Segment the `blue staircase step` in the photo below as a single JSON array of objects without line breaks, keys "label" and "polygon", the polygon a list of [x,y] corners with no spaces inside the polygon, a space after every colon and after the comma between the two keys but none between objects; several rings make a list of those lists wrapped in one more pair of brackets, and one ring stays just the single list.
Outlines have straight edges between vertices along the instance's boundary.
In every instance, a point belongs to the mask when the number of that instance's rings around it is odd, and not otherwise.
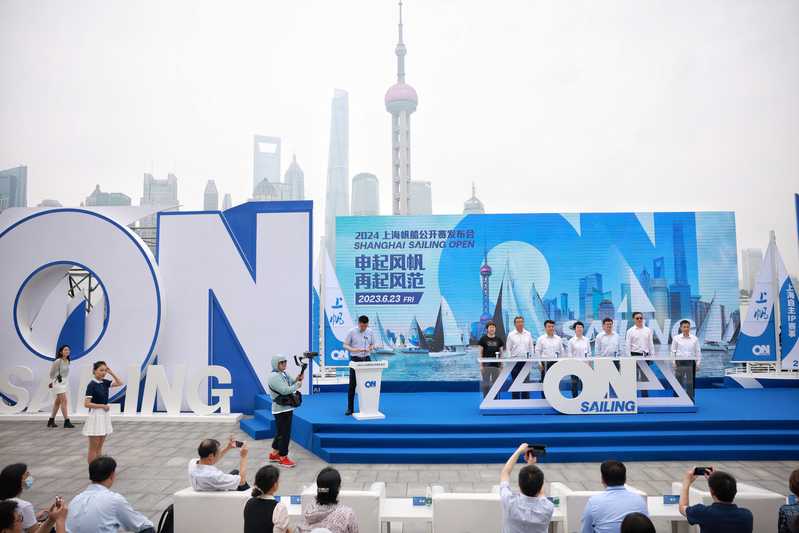
[{"label": "blue staircase step", "polygon": [[252,438],[258,440],[272,438],[276,433],[274,418],[271,412],[271,405],[266,409],[255,409],[253,418],[240,420],[240,428]]},{"label": "blue staircase step", "polygon": [[260,394],[256,395],[255,402],[255,410],[267,409],[271,409],[272,402],[271,401],[271,397],[267,394]]}]

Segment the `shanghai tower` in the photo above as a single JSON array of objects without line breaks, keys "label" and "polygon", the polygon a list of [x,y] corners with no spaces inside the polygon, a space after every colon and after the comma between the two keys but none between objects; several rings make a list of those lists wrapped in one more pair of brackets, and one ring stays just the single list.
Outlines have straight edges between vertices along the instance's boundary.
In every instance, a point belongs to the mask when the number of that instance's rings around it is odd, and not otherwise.
[{"label": "shanghai tower", "polygon": [[336,216],[349,216],[349,157],[349,128],[348,93],[340,89],[335,89],[331,105],[331,114],[330,137],[327,180],[325,222],[325,232],[328,255],[335,264],[336,248]]},{"label": "shanghai tower", "polygon": [[397,59],[397,82],[389,88],[385,95],[385,103],[387,111],[392,115],[391,139],[392,143],[392,212],[396,215],[409,215],[409,206],[411,179],[410,154],[410,116],[416,109],[418,101],[417,93],[413,87],[405,83],[405,72],[404,59],[407,52],[403,40],[402,3],[400,0],[399,9],[398,42],[395,48],[395,52]]}]

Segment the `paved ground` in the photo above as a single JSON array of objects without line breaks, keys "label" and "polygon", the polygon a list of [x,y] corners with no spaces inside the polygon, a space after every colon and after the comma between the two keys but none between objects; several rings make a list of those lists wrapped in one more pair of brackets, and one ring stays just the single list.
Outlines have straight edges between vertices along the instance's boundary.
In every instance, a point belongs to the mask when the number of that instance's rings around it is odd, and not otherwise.
[{"label": "paved ground", "polygon": [[[189,459],[196,456],[196,447],[202,438],[213,437],[222,441],[231,433],[241,440],[248,440],[235,424],[216,423],[114,422],[115,432],[109,437],[104,451],[115,458],[119,465],[115,490],[125,495],[134,507],[148,515],[156,523],[161,511],[171,503],[171,494],[188,486],[187,465]],[[46,428],[44,422],[1,421],[0,426],[0,466],[25,461],[36,478],[33,489],[22,496],[43,509],[59,494],[68,501],[88,484],[86,458],[87,439],[80,434],[80,429]],[[497,484],[501,464],[458,465],[394,465],[388,456],[384,465],[334,464],[341,472],[345,488],[362,489],[377,480],[386,482],[388,497],[424,495],[427,485],[438,484],[451,491],[478,492],[489,491],[492,485]],[[730,472],[740,481],[786,494],[788,476],[792,470],[799,467],[799,461],[751,462],[718,462],[709,457],[702,462]],[[629,483],[651,495],[670,493],[670,483],[679,479],[690,464],[678,462],[627,463]],[[575,489],[597,490],[601,488],[598,463],[543,463],[542,467],[548,482],[561,481]],[[282,471],[280,494],[299,494],[304,486],[313,482],[318,471],[327,464],[297,445],[292,444],[291,455],[299,464],[295,469]],[[250,441],[249,479],[264,464],[270,441]],[[228,470],[238,466],[238,452],[232,449],[220,466]],[[407,527],[406,532],[424,530]]]}]

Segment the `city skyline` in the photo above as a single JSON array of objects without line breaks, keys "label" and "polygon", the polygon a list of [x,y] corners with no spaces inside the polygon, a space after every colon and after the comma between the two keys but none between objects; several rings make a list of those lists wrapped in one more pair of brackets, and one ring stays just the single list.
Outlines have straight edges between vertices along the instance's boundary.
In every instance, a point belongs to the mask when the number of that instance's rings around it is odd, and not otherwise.
[{"label": "city skyline", "polygon": [[[792,194],[799,165],[789,149],[797,140],[789,103],[799,87],[799,38],[793,30],[799,7],[788,1],[755,7],[736,0],[725,5],[701,1],[692,6],[690,32],[683,25],[688,8],[675,5],[645,9],[634,2],[618,1],[608,6],[508,3],[502,12],[486,10],[475,2],[458,6],[403,4],[410,24],[405,29],[415,86],[424,97],[424,111],[414,115],[414,176],[432,176],[438,190],[464,191],[475,180],[491,212],[589,211],[727,209],[737,212],[738,248],[764,247],[772,226],[790,272],[799,272]],[[381,100],[397,66],[387,61],[396,45],[397,4],[307,2],[289,7],[246,4],[222,8],[200,1],[187,19],[185,2],[153,7],[81,2],[68,9],[52,2],[34,11],[11,3],[0,6],[3,46],[0,63],[5,72],[17,72],[15,83],[0,88],[3,97],[0,169],[22,164],[29,167],[28,206],[49,199],[76,206],[95,185],[137,198],[141,172],[180,175],[185,209],[199,209],[204,185],[212,177],[238,200],[252,195],[250,140],[258,131],[282,136],[286,153],[301,154],[309,199],[315,200],[317,229],[322,227],[330,90],[341,86],[350,92],[351,132],[351,174],[370,171],[381,177],[381,212],[390,213],[390,141],[385,134],[391,121]],[[434,213],[460,213],[467,194],[436,195]],[[543,197],[548,185],[562,182],[589,194]],[[221,20],[237,30],[222,42],[206,42]],[[486,41],[472,36],[507,22],[508,14],[518,21]],[[744,111],[764,100],[771,104],[755,117]],[[776,63],[785,74],[779,83],[768,75]],[[85,35],[79,55],[71,33]],[[58,86],[58,100],[44,97],[52,84]],[[468,111],[470,128],[458,127]],[[110,64],[103,50],[117,50]],[[167,84],[150,84],[153,78],[170,80]],[[73,22],[64,28],[57,23],[66,17]],[[713,24],[720,16],[729,22],[723,26]],[[762,206],[769,206],[770,217],[762,217]],[[104,110],[113,103],[113,121]]]}]

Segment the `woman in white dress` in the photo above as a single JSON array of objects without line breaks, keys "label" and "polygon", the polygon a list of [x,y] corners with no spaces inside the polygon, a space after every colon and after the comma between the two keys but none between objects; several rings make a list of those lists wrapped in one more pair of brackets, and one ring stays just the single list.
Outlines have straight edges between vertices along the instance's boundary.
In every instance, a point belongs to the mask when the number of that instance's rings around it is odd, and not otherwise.
[{"label": "woman in white dress", "polygon": [[53,391],[55,398],[50,417],[46,427],[58,427],[55,423],[55,417],[60,409],[65,420],[64,425],[65,428],[74,428],[75,426],[70,422],[68,412],[68,400],[67,396],[70,359],[69,359],[71,351],[69,345],[64,345],[59,348],[57,352],[49,373],[50,383],[50,387]]},{"label": "woman in white dress", "polygon": [[[121,387],[123,383],[104,361],[96,361],[93,366],[94,377],[89,383],[86,390],[84,402],[85,407],[89,409],[89,415],[83,429],[83,434],[89,438],[88,464],[92,462],[98,456],[102,455],[102,449],[106,436],[113,432],[108,405],[110,387]],[[107,374],[111,374],[112,380],[105,379]]]}]

